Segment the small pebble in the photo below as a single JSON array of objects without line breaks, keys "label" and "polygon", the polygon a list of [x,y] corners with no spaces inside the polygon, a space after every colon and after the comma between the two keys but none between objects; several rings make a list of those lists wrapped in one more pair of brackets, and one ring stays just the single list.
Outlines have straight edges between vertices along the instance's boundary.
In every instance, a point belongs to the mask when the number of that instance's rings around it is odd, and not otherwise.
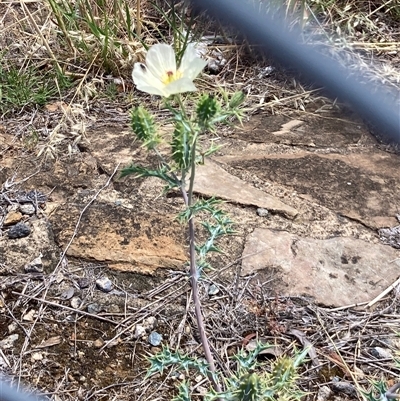
[{"label": "small pebble", "polygon": [[15,341],[18,340],[19,336],[18,334],[12,334],[0,341],[0,348],[3,350],[12,348]]},{"label": "small pebble", "polygon": [[96,314],[102,311],[102,306],[96,303],[92,303],[87,306],[87,312],[91,314]]},{"label": "small pebble", "polygon": [[393,356],[389,349],[384,348],[380,347],[375,347],[370,350],[371,355],[378,359],[393,359]]},{"label": "small pebble", "polygon": [[143,326],[146,330],[146,331],[150,332],[151,331],[155,328],[157,324],[157,319],[153,316],[151,316],[149,317],[143,321]]},{"label": "small pebble", "polygon": [[31,356],[31,362],[34,363],[34,362],[43,360],[43,354],[39,352],[34,352]]},{"label": "small pebble", "polygon": [[26,273],[42,273],[43,271],[42,256],[43,256],[40,252],[40,255],[29,263],[24,266],[24,269]]},{"label": "small pebble", "polygon": [[145,335],[146,331],[145,327],[139,324],[138,323],[135,327],[134,339],[135,338],[137,339],[143,337]]},{"label": "small pebble", "polygon": [[79,296],[75,296],[71,298],[70,303],[71,307],[75,309],[79,309],[80,305],[81,307],[82,301]]},{"label": "small pebble", "polygon": [[108,277],[105,276],[96,280],[96,284],[97,288],[104,292],[108,292],[112,291],[113,287],[113,285],[111,281]]},{"label": "small pebble", "polygon": [[10,239],[14,239],[26,237],[31,233],[31,229],[25,224],[20,222],[13,226],[12,226],[8,232],[8,236]]},{"label": "small pebble", "polygon": [[4,220],[3,225],[6,226],[12,225],[17,223],[21,221],[22,217],[22,215],[20,212],[12,210],[13,211],[8,212]]},{"label": "small pebble", "polygon": [[10,334],[17,330],[18,326],[16,322],[13,322],[9,324],[8,327],[8,331]]},{"label": "small pebble", "polygon": [[22,320],[25,321],[29,322],[33,322],[34,319],[37,313],[36,310],[32,309],[27,312],[27,313],[22,316]]},{"label": "small pebble", "polygon": [[326,401],[331,398],[332,392],[332,391],[328,386],[324,385],[319,388],[317,396],[317,401]]},{"label": "small pebble", "polygon": [[93,343],[93,346],[96,348],[100,348],[104,345],[104,341],[100,338],[96,339]]},{"label": "small pebble", "polygon": [[79,278],[77,281],[80,288],[81,289],[88,288],[90,285],[90,280],[87,278],[85,277],[81,277],[83,278]]},{"label": "small pebble", "polygon": [[334,392],[341,393],[351,396],[355,396],[357,393],[356,388],[351,384],[347,382],[339,381],[341,379],[335,378],[334,377],[332,385],[332,389]]},{"label": "small pebble", "polygon": [[153,346],[157,346],[161,344],[162,340],[162,335],[158,333],[155,331],[154,331],[149,335],[148,342]]},{"label": "small pebble", "polygon": [[263,208],[257,208],[257,215],[261,217],[265,217],[268,216],[269,213],[267,209]]},{"label": "small pebble", "polygon": [[67,300],[71,299],[74,295],[75,291],[74,287],[70,287],[68,288],[62,292],[62,294],[58,297],[62,300]]},{"label": "small pebble", "polygon": [[20,205],[19,210],[20,208],[21,213],[27,215],[34,215],[35,213],[35,209],[34,205],[27,203],[29,204],[24,204]]},{"label": "small pebble", "polygon": [[218,294],[220,291],[218,287],[215,284],[211,284],[208,289],[208,295],[210,295],[210,296]]}]

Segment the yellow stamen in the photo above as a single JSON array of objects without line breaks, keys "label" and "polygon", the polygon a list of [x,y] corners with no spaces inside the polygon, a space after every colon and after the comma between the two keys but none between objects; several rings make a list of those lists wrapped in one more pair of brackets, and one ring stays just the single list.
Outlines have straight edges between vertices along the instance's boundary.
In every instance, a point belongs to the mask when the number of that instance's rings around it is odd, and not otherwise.
[{"label": "yellow stamen", "polygon": [[182,73],[178,70],[174,72],[172,71],[167,71],[164,75],[162,82],[166,85],[173,82],[182,77]]}]

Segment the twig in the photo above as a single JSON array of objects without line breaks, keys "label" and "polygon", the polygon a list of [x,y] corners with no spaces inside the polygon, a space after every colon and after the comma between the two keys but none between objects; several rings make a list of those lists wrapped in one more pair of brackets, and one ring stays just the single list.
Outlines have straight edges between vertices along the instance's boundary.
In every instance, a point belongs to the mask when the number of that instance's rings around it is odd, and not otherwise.
[{"label": "twig", "polygon": [[391,291],[397,287],[400,283],[400,276],[395,282],[388,287],[380,294],[366,305],[365,308],[369,308],[379,301]]},{"label": "twig", "polygon": [[20,2],[25,13],[32,24],[36,32],[41,39],[43,44],[47,50],[50,56],[54,62],[57,68],[58,72],[62,73],[62,69],[57,59],[57,58],[50,47],[48,42],[43,35],[41,31],[33,17],[28,8],[25,4],[24,2]]},{"label": "twig", "polygon": [[398,383],[396,384],[386,391],[385,395],[387,399],[400,399],[400,394],[396,392],[400,387],[400,383]]},{"label": "twig", "polygon": [[79,314],[91,317],[110,323],[114,325],[119,325],[120,323],[104,317],[98,315],[83,311],[79,309],[75,309],[71,307],[54,302],[49,301],[44,299],[31,296],[21,293],[13,291],[12,294],[20,296],[46,304],[52,306],[61,308]]},{"label": "twig", "polygon": [[141,15],[141,0],[135,0],[137,1],[136,14],[136,32],[139,39],[140,41],[141,39],[141,32],[142,28]]},{"label": "twig", "polygon": [[[114,171],[109,178],[106,183],[106,184],[101,187],[92,198],[86,205],[81,212],[70,240],[62,253],[60,258],[56,266],[51,274],[54,277],[58,271],[59,268],[62,264],[64,262],[65,256],[74,239],[77,234],[80,223],[83,215],[88,208],[95,200],[102,190],[106,188],[110,183],[113,177],[116,173],[120,165],[119,162]],[[43,310],[43,305],[50,302],[45,299],[49,290],[52,280],[50,280],[50,284],[45,287],[44,293],[41,298],[36,300],[43,302],[41,304],[36,318],[32,325],[28,336],[25,337],[24,343],[21,349],[21,360],[22,358],[22,354],[25,350],[28,345],[30,338],[30,334],[32,333],[35,326]],[[20,378],[21,376],[21,365],[20,367]],[[24,294],[19,294],[28,297],[30,297]],[[73,311],[78,312],[74,308]]]}]

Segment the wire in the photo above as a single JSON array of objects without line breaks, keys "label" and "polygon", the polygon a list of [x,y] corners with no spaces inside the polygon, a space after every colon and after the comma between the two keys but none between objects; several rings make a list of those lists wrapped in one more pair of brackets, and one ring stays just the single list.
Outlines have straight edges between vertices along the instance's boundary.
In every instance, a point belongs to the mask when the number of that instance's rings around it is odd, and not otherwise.
[{"label": "wire", "polygon": [[334,60],[319,53],[312,46],[299,43],[300,31],[290,32],[284,28],[285,24],[282,17],[256,11],[255,7],[243,0],[191,0],[195,10],[205,11],[219,20],[225,21],[234,27],[252,43],[261,45],[263,52],[273,57],[283,65],[296,69],[313,85],[323,86],[329,96],[350,103],[356,112],[374,127],[375,133],[385,141],[400,144],[400,92],[389,89],[384,85],[375,85],[370,82],[366,83],[361,74],[349,76],[349,71]]},{"label": "wire", "polygon": [[6,383],[4,381],[0,381],[0,401],[44,401],[44,399],[36,396],[32,396],[25,393],[23,391],[19,391],[15,388],[10,386]]}]

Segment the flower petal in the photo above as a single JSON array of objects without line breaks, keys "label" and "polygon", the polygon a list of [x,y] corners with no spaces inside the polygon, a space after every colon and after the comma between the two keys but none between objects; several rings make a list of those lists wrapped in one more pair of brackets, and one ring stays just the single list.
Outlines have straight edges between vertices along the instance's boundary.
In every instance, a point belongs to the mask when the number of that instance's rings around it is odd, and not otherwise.
[{"label": "flower petal", "polygon": [[189,79],[194,80],[200,73],[204,68],[208,62],[199,57],[194,44],[192,43],[187,46],[184,54],[179,68],[183,75]]},{"label": "flower petal", "polygon": [[186,77],[183,77],[165,86],[164,90],[167,94],[167,96],[180,93],[197,91],[197,87],[193,84],[192,80]]},{"label": "flower petal", "polygon": [[166,86],[158,79],[148,70],[144,64],[140,63],[135,63],[132,75],[133,80],[138,90],[151,94],[165,96],[164,88]]},{"label": "flower petal", "polygon": [[173,49],[170,45],[164,44],[154,44],[148,51],[146,57],[146,64],[150,72],[156,77],[162,80],[166,73],[170,71],[176,73],[176,65],[175,54]]}]

